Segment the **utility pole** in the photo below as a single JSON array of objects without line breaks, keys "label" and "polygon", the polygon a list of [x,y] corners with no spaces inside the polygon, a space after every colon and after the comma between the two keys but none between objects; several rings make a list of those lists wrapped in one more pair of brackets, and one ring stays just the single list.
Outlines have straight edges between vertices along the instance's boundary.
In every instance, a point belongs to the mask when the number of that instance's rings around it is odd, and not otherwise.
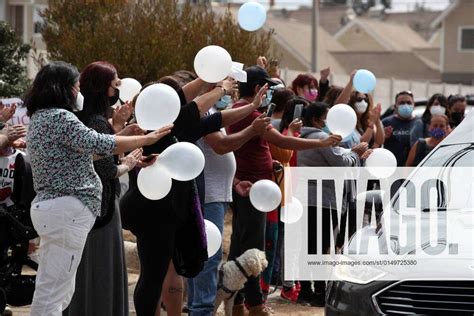
[{"label": "utility pole", "polygon": [[318,36],[317,31],[318,33],[319,15],[319,0],[313,0],[312,15],[312,38],[311,43],[312,41],[311,54],[311,69],[312,73],[317,72],[317,42]]}]

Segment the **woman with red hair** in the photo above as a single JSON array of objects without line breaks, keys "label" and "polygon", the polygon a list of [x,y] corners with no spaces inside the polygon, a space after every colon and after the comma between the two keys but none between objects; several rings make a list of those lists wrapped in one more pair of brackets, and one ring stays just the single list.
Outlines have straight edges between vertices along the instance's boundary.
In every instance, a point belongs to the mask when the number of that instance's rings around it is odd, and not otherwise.
[{"label": "woman with red hair", "polygon": [[[103,189],[102,193],[101,212],[87,238],[81,262],[78,268],[76,282],[76,291],[68,308],[62,316],[87,315],[96,315],[113,316],[128,315],[129,311],[128,302],[128,284],[123,242],[122,228],[117,199],[120,194],[120,183],[118,178],[134,168],[140,161],[142,157],[142,149],[137,149],[119,161],[118,155],[108,155],[94,160],[94,168],[100,178]],[[131,114],[131,106],[127,104],[114,111],[112,106],[118,102],[120,81],[115,66],[103,60],[86,65],[80,76],[80,85],[84,98],[84,106],[82,110],[76,113],[79,119],[88,127],[100,133],[107,134],[138,135],[144,132],[135,124],[131,125],[124,129],[125,122]],[[117,113],[125,113],[124,117],[119,117]]]},{"label": "woman with red hair", "polygon": [[320,79],[319,84],[317,79],[313,75],[308,73],[299,75],[293,80],[292,85],[292,89],[297,96],[306,98],[310,102],[318,101],[322,101],[326,94],[329,89],[329,83],[328,78],[330,73],[330,69],[329,67],[320,71]]}]

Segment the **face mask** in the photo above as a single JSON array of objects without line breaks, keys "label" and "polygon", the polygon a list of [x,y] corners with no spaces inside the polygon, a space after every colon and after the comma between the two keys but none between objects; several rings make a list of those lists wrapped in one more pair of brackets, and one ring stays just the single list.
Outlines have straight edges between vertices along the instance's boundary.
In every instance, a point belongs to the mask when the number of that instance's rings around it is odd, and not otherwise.
[{"label": "face mask", "polygon": [[119,99],[119,93],[120,93],[118,89],[116,88],[114,88],[115,93],[114,96],[110,97],[109,98],[109,105],[112,106],[116,104]]},{"label": "face mask", "polygon": [[312,89],[308,91],[305,91],[304,94],[304,98],[311,102],[313,102],[317,99],[318,95],[318,90],[316,89]]},{"label": "face mask", "polygon": [[73,107],[73,111],[75,112],[79,112],[83,110],[84,100],[84,98],[81,92],[77,92],[76,101]]},{"label": "face mask", "polygon": [[446,133],[443,129],[439,128],[435,128],[430,131],[431,138],[432,137],[436,139],[442,139],[446,134]]},{"label": "face mask", "polygon": [[270,89],[268,90],[267,90],[265,99],[262,102],[261,107],[269,107],[267,106],[271,103],[273,92],[274,91]]},{"label": "face mask", "polygon": [[430,109],[430,110],[431,115],[441,115],[445,114],[445,108],[440,105],[433,105]]},{"label": "face mask", "polygon": [[405,103],[398,105],[398,114],[403,117],[405,118],[409,118],[412,116],[413,108],[414,108],[412,104]]},{"label": "face mask", "polygon": [[361,100],[363,101],[357,102],[355,104],[355,109],[357,113],[362,114],[366,112],[368,105],[368,104],[365,100]]},{"label": "face mask", "polygon": [[323,120],[324,125],[325,126],[321,128],[321,132],[322,131],[327,134],[330,134],[331,132],[328,127],[325,120],[324,122]]},{"label": "face mask", "polygon": [[223,110],[227,108],[232,101],[232,97],[228,95],[224,95],[220,100],[219,99],[215,105],[216,109],[221,110]]},{"label": "face mask", "polygon": [[451,116],[451,120],[456,126],[459,125],[462,121],[464,117],[464,112],[452,112],[450,116]]}]

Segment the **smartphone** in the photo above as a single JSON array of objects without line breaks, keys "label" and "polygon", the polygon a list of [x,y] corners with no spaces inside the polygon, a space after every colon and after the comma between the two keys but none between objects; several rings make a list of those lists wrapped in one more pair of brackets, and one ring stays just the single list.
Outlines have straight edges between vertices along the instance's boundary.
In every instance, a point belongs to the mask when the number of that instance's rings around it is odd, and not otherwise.
[{"label": "smartphone", "polygon": [[270,103],[268,107],[266,116],[269,117],[271,117],[274,111],[276,104],[274,103]]},{"label": "smartphone", "polygon": [[154,154],[147,156],[141,160],[143,161],[141,162],[151,162],[156,156],[157,155],[152,155]]},{"label": "smartphone", "polygon": [[301,118],[304,105],[305,104],[296,104],[294,111],[293,120]]}]

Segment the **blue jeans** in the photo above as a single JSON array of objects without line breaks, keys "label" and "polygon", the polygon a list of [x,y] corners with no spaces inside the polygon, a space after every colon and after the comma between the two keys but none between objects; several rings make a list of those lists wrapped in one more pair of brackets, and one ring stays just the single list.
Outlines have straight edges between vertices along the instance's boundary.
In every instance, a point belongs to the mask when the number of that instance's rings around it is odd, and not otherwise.
[{"label": "blue jeans", "polygon": [[[196,278],[188,279],[188,307],[190,312],[189,314],[193,316],[210,316],[213,314],[214,306],[217,290],[217,270],[222,258],[222,246],[221,249],[205,263],[203,270]],[[227,203],[216,202],[214,203],[208,203],[203,205],[204,214],[204,218],[214,223],[219,229],[222,235],[224,223],[224,216],[228,205]]]}]

